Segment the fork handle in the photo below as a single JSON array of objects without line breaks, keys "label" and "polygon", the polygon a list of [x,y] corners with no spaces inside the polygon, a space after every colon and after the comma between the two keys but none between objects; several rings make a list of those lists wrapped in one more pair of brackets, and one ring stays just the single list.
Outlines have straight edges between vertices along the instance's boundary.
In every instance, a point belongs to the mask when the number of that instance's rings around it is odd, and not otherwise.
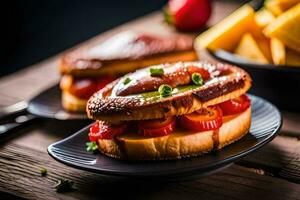
[{"label": "fork handle", "polygon": [[6,118],[11,116],[19,114],[25,112],[27,107],[28,107],[28,103],[26,101],[22,101],[17,103],[6,107],[0,108],[0,119]]},{"label": "fork handle", "polygon": [[15,122],[5,123],[7,124],[1,124],[0,127],[0,138],[3,137],[4,137],[9,133],[14,130],[17,130],[19,128],[24,127],[22,126],[32,121],[37,118],[36,116],[29,114],[24,114],[26,115],[21,115],[16,117],[15,120]]}]

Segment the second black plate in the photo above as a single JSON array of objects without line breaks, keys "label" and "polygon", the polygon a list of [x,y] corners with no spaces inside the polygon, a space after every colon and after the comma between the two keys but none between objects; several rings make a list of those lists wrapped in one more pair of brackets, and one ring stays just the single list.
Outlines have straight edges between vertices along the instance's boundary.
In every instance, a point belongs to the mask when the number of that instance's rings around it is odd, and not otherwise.
[{"label": "second black plate", "polygon": [[246,136],[237,142],[219,151],[193,158],[169,161],[145,162],[134,162],[122,161],[111,158],[101,154],[97,154],[95,155],[86,151],[85,143],[88,141],[88,136],[89,126],[83,129],[71,136],[63,140],[53,144],[48,147],[48,153],[56,160],[65,164],[73,167],[106,175],[130,178],[157,179],[170,180],[187,179],[196,178],[205,175],[232,163],[238,159],[254,151],[271,141],[281,126],[281,116],[277,108],[270,103],[259,97],[251,96],[252,104],[252,121],[250,131]]},{"label": "second black plate", "polygon": [[27,109],[28,112],[38,117],[54,119],[63,120],[78,120],[87,119],[87,117],[85,113],[73,113],[65,111],[62,107],[61,100],[61,91],[58,85],[55,85],[42,92],[29,101],[29,103]]}]

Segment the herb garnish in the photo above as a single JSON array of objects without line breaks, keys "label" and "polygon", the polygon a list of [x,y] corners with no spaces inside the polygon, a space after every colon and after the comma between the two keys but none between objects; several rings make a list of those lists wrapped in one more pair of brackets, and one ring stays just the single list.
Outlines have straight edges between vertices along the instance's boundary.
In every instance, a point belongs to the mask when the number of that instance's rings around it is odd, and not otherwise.
[{"label": "herb garnish", "polygon": [[96,142],[87,142],[86,145],[87,146],[86,149],[88,152],[92,152],[95,153],[98,149],[98,147]]},{"label": "herb garnish", "polygon": [[163,97],[166,97],[171,95],[173,89],[172,88],[172,87],[166,84],[162,84],[158,89],[159,94]]},{"label": "herb garnish", "polygon": [[123,82],[124,85],[126,85],[131,82],[131,80],[128,76]]},{"label": "herb garnish", "polygon": [[55,185],[54,187],[56,191],[56,192],[60,193],[69,191],[71,190],[74,183],[73,181],[65,179],[60,179]]},{"label": "herb garnish", "polygon": [[201,74],[197,73],[193,73],[191,77],[194,84],[202,86],[200,85],[203,85],[203,80]]},{"label": "herb garnish", "polygon": [[45,168],[41,168],[40,171],[41,176],[46,176],[47,174],[47,169]]},{"label": "herb garnish", "polygon": [[164,75],[164,71],[163,68],[150,68],[150,69],[151,76],[163,76]]}]

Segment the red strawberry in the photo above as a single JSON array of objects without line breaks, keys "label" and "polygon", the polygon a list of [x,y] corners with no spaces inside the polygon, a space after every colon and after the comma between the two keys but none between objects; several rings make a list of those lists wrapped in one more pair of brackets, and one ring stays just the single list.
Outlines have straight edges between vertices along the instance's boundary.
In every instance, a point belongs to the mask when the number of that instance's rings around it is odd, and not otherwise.
[{"label": "red strawberry", "polygon": [[210,0],[169,0],[169,1],[165,9],[165,18],[167,22],[175,26],[177,30],[184,31],[195,31],[199,30],[205,26],[210,16],[211,12],[211,4]]}]

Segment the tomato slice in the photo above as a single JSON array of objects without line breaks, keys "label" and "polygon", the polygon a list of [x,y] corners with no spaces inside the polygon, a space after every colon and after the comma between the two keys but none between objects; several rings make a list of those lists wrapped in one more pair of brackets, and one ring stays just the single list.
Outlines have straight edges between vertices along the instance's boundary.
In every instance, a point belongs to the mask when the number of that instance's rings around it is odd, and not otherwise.
[{"label": "tomato slice", "polygon": [[202,109],[193,113],[185,115],[179,117],[180,124],[183,128],[194,131],[204,131],[213,130],[217,129],[222,126],[222,110],[217,106],[213,106],[205,109]]},{"label": "tomato slice", "polygon": [[103,121],[97,121],[90,127],[89,138],[89,139],[91,142],[96,141],[99,139],[112,139],[116,136],[121,134],[124,133],[127,127],[126,124],[116,125],[112,125],[107,122]]},{"label": "tomato slice", "polygon": [[170,134],[174,130],[176,125],[174,116],[169,118],[163,119],[158,119],[150,120],[140,121],[138,125],[139,133],[143,134],[145,136],[149,137],[153,137],[162,136]]},{"label": "tomato slice", "polygon": [[219,105],[222,110],[224,115],[230,115],[240,113],[246,110],[250,106],[251,102],[249,98],[244,94],[245,95],[241,95],[241,96],[231,100],[229,100],[220,104]]},{"label": "tomato slice", "polygon": [[116,78],[110,77],[106,77],[104,78],[102,77],[98,79],[92,78],[86,78],[74,79],[74,80],[70,89],[70,93],[74,95],[79,98],[84,99],[88,99],[96,92],[101,89],[109,83],[113,81]]},{"label": "tomato slice", "polygon": [[71,87],[69,91],[70,91],[70,93],[79,98],[84,99],[88,99],[97,89],[97,85],[94,80],[90,79],[75,79],[73,82]]}]

